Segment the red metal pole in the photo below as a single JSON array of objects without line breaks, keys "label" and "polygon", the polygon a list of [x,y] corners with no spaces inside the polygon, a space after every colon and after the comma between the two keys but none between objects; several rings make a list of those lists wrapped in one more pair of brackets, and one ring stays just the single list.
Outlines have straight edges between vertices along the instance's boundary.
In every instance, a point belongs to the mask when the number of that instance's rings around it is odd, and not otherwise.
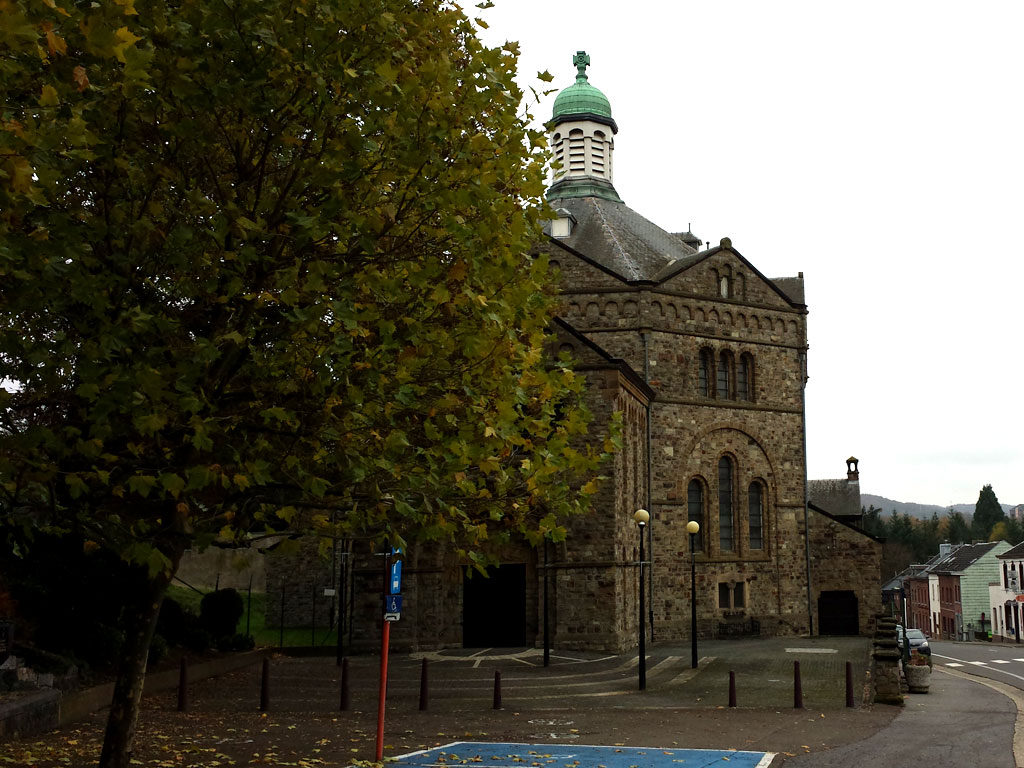
[{"label": "red metal pole", "polygon": [[383,754],[384,725],[387,683],[388,652],[389,648],[390,621],[383,621],[382,642],[378,715],[376,747],[376,760],[379,764],[382,760]]}]

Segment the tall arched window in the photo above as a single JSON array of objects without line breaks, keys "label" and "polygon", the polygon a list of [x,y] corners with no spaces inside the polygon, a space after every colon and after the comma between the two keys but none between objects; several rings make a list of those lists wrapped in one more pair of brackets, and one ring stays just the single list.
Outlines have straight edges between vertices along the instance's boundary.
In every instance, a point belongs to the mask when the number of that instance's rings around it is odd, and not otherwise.
[{"label": "tall arched window", "polygon": [[705,524],[704,513],[704,487],[701,481],[694,479],[688,484],[687,499],[688,521],[696,521],[700,526],[700,530],[696,536],[694,542],[695,550],[703,550],[704,546],[703,541]]},{"label": "tall arched window", "polygon": [[716,397],[719,399],[730,399],[732,394],[731,387],[731,379],[732,359],[730,353],[724,351],[720,353],[718,361],[716,383]]},{"label": "tall arched window", "polygon": [[764,546],[763,526],[764,522],[764,494],[763,487],[760,483],[755,481],[749,486],[748,497],[748,534],[750,550],[762,550]]},{"label": "tall arched window", "polygon": [[698,386],[700,397],[710,398],[712,395],[711,385],[712,379],[713,357],[711,350],[703,348],[700,352],[699,381]]},{"label": "tall arched window", "polygon": [[737,399],[745,401],[749,401],[753,400],[753,359],[749,353],[746,353],[741,356],[736,376],[737,380],[736,391],[737,389]]},{"label": "tall arched window", "polygon": [[733,468],[731,460],[727,457],[722,457],[719,462],[718,469],[718,506],[719,546],[722,551],[734,551],[734,521],[733,498]]}]

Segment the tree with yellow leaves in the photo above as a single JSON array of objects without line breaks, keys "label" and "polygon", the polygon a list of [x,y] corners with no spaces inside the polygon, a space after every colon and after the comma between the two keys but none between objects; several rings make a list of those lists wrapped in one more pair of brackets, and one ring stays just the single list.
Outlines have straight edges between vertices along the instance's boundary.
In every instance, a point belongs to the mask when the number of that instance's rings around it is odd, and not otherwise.
[{"label": "tree with yellow leaves", "polygon": [[545,262],[524,257],[542,216],[542,137],[530,129],[515,82],[516,47],[484,48],[459,8],[444,0],[267,1],[122,0],[96,2],[0,0],[0,420],[0,510],[7,539],[23,543],[38,528],[79,536],[85,548],[111,550],[136,566],[139,599],[125,606],[126,659],[118,675],[100,766],[124,768],[129,764],[148,648],[163,594],[185,549],[266,530],[351,536],[402,546],[429,539],[450,542],[469,563],[481,563],[484,538],[514,534],[536,541],[563,536],[562,519],[587,508],[601,447],[585,449],[586,414],[578,404],[579,376],[542,353],[552,308]]}]

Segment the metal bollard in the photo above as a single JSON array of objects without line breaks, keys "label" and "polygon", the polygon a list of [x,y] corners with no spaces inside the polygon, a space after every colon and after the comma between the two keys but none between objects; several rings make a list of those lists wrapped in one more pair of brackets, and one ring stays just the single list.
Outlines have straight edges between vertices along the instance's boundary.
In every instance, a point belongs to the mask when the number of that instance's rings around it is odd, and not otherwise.
[{"label": "metal bollard", "polygon": [[498,710],[502,709],[501,686],[501,675],[500,671],[495,671],[494,680],[493,709]]},{"label": "metal bollard", "polygon": [[428,707],[428,683],[427,658],[423,658],[421,665],[420,695],[419,702],[419,711],[426,711]]},{"label": "metal bollard", "polygon": [[852,664],[852,663],[849,661],[846,662],[846,708],[855,708],[854,698]]},{"label": "metal bollard", "polygon": [[794,661],[794,708],[801,709],[803,708],[803,701],[802,686],[800,672],[800,665],[799,661]]},{"label": "metal bollard", "polygon": [[264,657],[262,667],[260,699],[260,711],[268,711],[269,707],[269,678],[270,666],[269,659]]},{"label": "metal bollard", "polygon": [[341,676],[340,703],[339,707],[340,711],[348,711],[351,706],[350,684],[349,677],[349,662],[346,656],[341,662]]},{"label": "metal bollard", "polygon": [[184,712],[188,710],[188,695],[187,688],[188,684],[187,667],[186,659],[182,656],[180,663],[177,711]]},{"label": "metal bollard", "polygon": [[728,707],[734,708],[737,706],[736,697],[735,674],[732,670],[729,673],[729,698]]}]

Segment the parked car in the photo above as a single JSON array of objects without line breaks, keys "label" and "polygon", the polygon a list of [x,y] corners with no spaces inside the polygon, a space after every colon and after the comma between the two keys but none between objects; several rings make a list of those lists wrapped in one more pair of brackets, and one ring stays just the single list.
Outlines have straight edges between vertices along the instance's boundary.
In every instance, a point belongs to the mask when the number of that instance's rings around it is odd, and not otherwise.
[{"label": "parked car", "polygon": [[[916,652],[922,655],[928,656],[929,666],[931,662],[931,649],[928,639],[920,629],[908,628],[906,631],[906,638],[912,653]],[[902,627],[897,626],[897,642],[900,649],[902,652],[904,640],[904,631]]]}]

